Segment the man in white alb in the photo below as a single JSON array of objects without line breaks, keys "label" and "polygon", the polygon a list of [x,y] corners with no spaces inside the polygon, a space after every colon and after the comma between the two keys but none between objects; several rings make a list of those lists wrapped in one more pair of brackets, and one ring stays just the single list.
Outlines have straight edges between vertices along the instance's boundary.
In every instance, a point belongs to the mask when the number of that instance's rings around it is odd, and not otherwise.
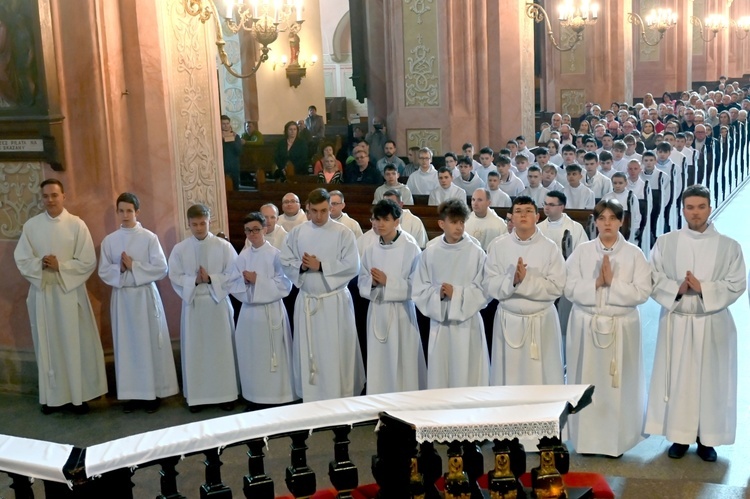
[{"label": "man in white alb", "polygon": [[293,228],[307,221],[306,213],[301,208],[300,201],[297,195],[292,192],[285,194],[282,200],[282,214],[277,223],[288,232]]},{"label": "man in white alb", "polygon": [[467,220],[465,224],[465,232],[478,240],[482,248],[486,251],[493,240],[497,237],[508,232],[506,223],[494,210],[490,208],[490,195],[488,190],[484,188],[478,188],[473,192],[471,201],[472,205],[472,212]]}]

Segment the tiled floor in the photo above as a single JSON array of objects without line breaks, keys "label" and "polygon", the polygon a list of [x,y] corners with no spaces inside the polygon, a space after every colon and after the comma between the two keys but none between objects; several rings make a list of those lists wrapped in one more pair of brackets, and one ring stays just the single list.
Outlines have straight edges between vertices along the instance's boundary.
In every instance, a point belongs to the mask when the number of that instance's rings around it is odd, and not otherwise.
[{"label": "tiled floor", "polygon": [[[718,448],[719,460],[715,463],[704,463],[691,451],[683,460],[672,460],[665,456],[669,443],[659,436],[650,436],[619,459],[572,454],[572,470],[596,472],[605,474],[619,498],[735,498],[750,497],[747,490],[750,477],[750,312],[746,294],[731,308],[738,327],[739,374],[737,439],[735,445]],[[84,446],[132,434],[203,419],[218,417],[227,414],[217,409],[207,410],[199,414],[191,414],[185,409],[180,396],[167,400],[160,411],[152,416],[144,413],[123,414],[118,403],[112,399],[102,399],[92,404],[92,412],[83,418],[67,414],[41,415],[35,397],[0,394],[0,433],[35,438]],[[750,189],[743,189],[732,202],[729,208],[719,214],[715,222],[718,230],[740,241],[746,252],[750,256],[750,232],[743,221],[750,206]],[[352,432],[351,458],[359,468],[360,483],[371,482],[370,457],[375,451],[375,439],[372,427],[360,427]],[[333,454],[332,434],[328,432],[313,434],[308,442],[310,449],[308,453],[310,465],[317,472],[319,488],[328,483],[327,465]],[[266,471],[274,478],[278,495],[287,491],[283,483],[284,469],[289,463],[288,440],[272,440],[266,453]],[[245,448],[230,448],[223,455],[223,476],[238,498],[241,494],[241,476],[247,472]],[[198,497],[198,488],[203,479],[203,466],[198,456],[185,459],[178,467],[180,490],[186,497]],[[659,307],[651,300],[641,308],[644,333],[644,353],[649,377],[653,361]],[[158,492],[159,477],[156,468],[148,468],[135,472],[136,497],[155,497]],[[7,476],[0,478],[0,498],[13,496]],[[528,467],[536,466],[536,455],[529,454]],[[486,463],[490,463],[490,449],[488,445],[484,449]],[[40,485],[34,485],[38,497],[43,497]]]}]

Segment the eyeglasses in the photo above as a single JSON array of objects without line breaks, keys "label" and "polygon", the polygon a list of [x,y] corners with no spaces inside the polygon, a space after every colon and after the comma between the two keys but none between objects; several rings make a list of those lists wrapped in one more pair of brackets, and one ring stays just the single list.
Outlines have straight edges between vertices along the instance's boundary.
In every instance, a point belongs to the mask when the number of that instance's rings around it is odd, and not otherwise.
[{"label": "eyeglasses", "polygon": [[257,234],[263,231],[263,229],[261,228],[244,228],[244,232],[247,234]]},{"label": "eyeglasses", "polygon": [[283,199],[282,204],[299,204],[299,201],[295,200],[284,200]]}]

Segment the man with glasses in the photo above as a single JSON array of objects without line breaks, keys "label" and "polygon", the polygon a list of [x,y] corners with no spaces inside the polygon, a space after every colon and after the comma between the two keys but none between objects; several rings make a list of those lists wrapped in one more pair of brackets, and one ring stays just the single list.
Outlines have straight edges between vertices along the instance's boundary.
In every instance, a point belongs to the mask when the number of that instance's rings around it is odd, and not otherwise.
[{"label": "man with glasses", "polygon": [[418,160],[419,169],[410,175],[407,182],[407,186],[413,195],[428,195],[439,186],[437,171],[431,163],[433,153],[429,148],[423,147],[418,152],[417,160]]},{"label": "man with glasses", "polygon": [[308,220],[304,212],[301,208],[299,199],[297,195],[292,192],[285,194],[282,200],[282,209],[283,213],[277,223],[288,232],[289,232],[295,227],[302,224]]},{"label": "man with glasses", "polygon": [[343,211],[346,205],[344,200],[344,196],[342,192],[337,190],[330,191],[330,218],[335,221],[344,225],[354,233],[356,239],[359,239],[363,234],[360,224]]}]

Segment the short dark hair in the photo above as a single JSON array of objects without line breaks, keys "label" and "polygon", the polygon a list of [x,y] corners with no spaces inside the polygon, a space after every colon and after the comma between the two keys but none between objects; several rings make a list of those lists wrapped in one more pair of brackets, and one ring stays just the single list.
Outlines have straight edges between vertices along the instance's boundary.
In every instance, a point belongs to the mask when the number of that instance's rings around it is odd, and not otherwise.
[{"label": "short dark hair", "polygon": [[[528,157],[522,154],[520,154],[515,157],[515,159],[516,163],[521,162],[529,162]],[[506,156],[501,156],[501,158],[504,157],[508,157]]]},{"label": "short dark hair", "polygon": [[574,145],[568,143],[568,144],[563,145],[561,149],[561,153],[568,152],[574,152],[575,154],[576,148]]},{"label": "short dark hair", "polygon": [[479,154],[489,154],[490,156],[494,156],[494,151],[489,147],[484,147],[480,149]]},{"label": "short dark hair", "polygon": [[469,209],[465,202],[457,199],[450,199],[443,202],[438,206],[437,211],[439,220],[444,220],[449,219],[453,221],[458,220],[466,221],[470,214]]},{"label": "short dark hair", "polygon": [[[627,177],[625,173],[618,171],[619,172],[615,172],[612,176],[611,179],[618,178],[620,178],[626,181],[627,181]],[[637,163],[637,160],[633,160],[636,161]]]},{"label": "short dark hair", "polygon": [[473,166],[473,159],[468,156],[462,156],[458,158],[458,163],[459,165],[464,164],[469,166]]},{"label": "short dark hair", "polygon": [[317,111],[317,107],[314,105],[310,105],[308,108],[308,112],[311,109],[313,109]]},{"label": "short dark hair", "polygon": [[549,149],[545,147],[540,147],[537,147],[534,153],[536,157],[537,156],[543,154],[549,155]]},{"label": "short dark hair", "polygon": [[396,197],[400,202],[402,199],[402,194],[400,190],[398,189],[388,189],[390,190],[386,190],[383,194],[383,197],[392,197],[390,196]]},{"label": "short dark hair", "polygon": [[600,162],[609,161],[613,160],[613,158],[612,154],[608,151],[602,151],[598,156],[598,158]]},{"label": "short dark hair", "polygon": [[595,220],[599,218],[605,210],[610,209],[615,216],[619,221],[623,221],[624,210],[622,204],[616,199],[610,199],[608,200],[602,200],[597,203],[594,209],[594,218]]},{"label": "short dark hair", "polygon": [[372,218],[377,219],[385,219],[389,214],[394,220],[398,220],[402,215],[403,211],[401,207],[391,199],[383,199],[371,207]]},{"label": "short dark hair", "polygon": [[458,162],[458,158],[456,154],[453,152],[446,152],[444,155],[445,158],[451,157],[452,158],[456,161]]},{"label": "short dark hair", "polygon": [[59,186],[61,193],[65,194],[64,193],[64,187],[61,181],[55,178],[50,178],[41,182],[40,186],[40,190],[44,188],[45,186],[50,185],[55,185]]},{"label": "short dark hair", "polygon": [[188,208],[187,213],[187,219],[200,218],[204,218],[202,217],[210,218],[211,215],[210,210],[206,205],[200,204],[194,204]]},{"label": "short dark hair", "polygon": [[648,150],[643,152],[642,158],[649,157],[651,157],[656,158],[656,154],[652,150]]},{"label": "short dark hair", "polygon": [[498,172],[494,170],[489,172],[488,172],[487,176],[490,177],[498,177],[499,179],[500,175],[499,172]]},{"label": "short dark hair", "polygon": [[267,222],[265,216],[262,215],[262,213],[255,211],[256,212],[251,212],[246,215],[243,219],[243,226],[248,223],[255,221],[260,223],[262,227],[267,227]]},{"label": "short dark hair", "polygon": [[511,159],[510,157],[505,155],[501,155],[498,159],[497,164],[500,165],[507,165],[511,164]]},{"label": "short dark hair", "polygon": [[474,148],[473,144],[469,142],[465,143],[464,143],[462,147],[462,151],[464,151],[468,148]]},{"label": "short dark hair", "polygon": [[120,202],[128,203],[133,205],[136,211],[138,211],[140,207],[140,203],[138,198],[135,194],[128,192],[124,192],[118,196],[116,202],[116,206],[118,206]]},{"label": "short dark hair", "polygon": [[554,190],[546,193],[546,196],[558,199],[558,200],[562,205],[566,205],[567,201],[567,197],[562,191]]},{"label": "short dark hair", "polygon": [[699,184],[695,184],[688,187],[683,191],[682,196],[683,205],[684,207],[685,200],[689,197],[701,197],[707,199],[710,207],[711,198],[710,197],[710,192],[707,187]]},{"label": "short dark hair", "polygon": [[391,163],[389,163],[384,166],[384,172],[389,171],[394,171],[398,172],[398,168],[393,164]]},{"label": "short dark hair", "polygon": [[597,161],[599,160],[599,156],[594,152],[587,152],[584,156],[583,158],[584,162],[587,161]]},{"label": "short dark hair", "polygon": [[510,212],[512,213],[516,205],[530,205],[534,207],[534,211],[537,212],[538,208],[532,198],[528,196],[521,195],[515,197],[510,208]]},{"label": "short dark hair", "polygon": [[662,142],[657,145],[656,150],[658,152],[671,152],[672,150],[672,145],[667,142]]},{"label": "short dark hair", "polygon": [[224,115],[222,114],[220,117],[220,121],[230,121],[232,120],[228,117],[230,116]]},{"label": "short dark hair", "polygon": [[323,202],[327,202],[330,203],[330,195],[328,191],[322,188],[317,188],[319,189],[315,189],[309,193],[308,198],[306,202],[309,205],[314,205],[319,204]]},{"label": "short dark hair", "polygon": [[511,139],[507,141],[506,145],[510,145],[511,144],[516,146],[517,148],[518,146],[517,140]]},{"label": "short dark hair", "polygon": [[522,141],[526,142],[525,136],[521,135],[520,135],[515,138],[516,141]]},{"label": "short dark hair", "polygon": [[452,175],[452,170],[445,166],[443,166],[438,169],[438,175],[442,173],[448,173]]},{"label": "short dark hair", "polygon": [[391,144],[395,147],[396,147],[396,144],[394,140],[389,139],[384,142],[384,146],[390,143]]},{"label": "short dark hair", "polygon": [[573,164],[566,166],[565,171],[566,169],[566,173],[577,172],[581,174],[582,170],[581,166],[576,163],[573,163]]},{"label": "short dark hair", "polygon": [[541,174],[541,169],[539,166],[535,165],[531,165],[528,169],[528,173],[535,172],[537,172]]}]

